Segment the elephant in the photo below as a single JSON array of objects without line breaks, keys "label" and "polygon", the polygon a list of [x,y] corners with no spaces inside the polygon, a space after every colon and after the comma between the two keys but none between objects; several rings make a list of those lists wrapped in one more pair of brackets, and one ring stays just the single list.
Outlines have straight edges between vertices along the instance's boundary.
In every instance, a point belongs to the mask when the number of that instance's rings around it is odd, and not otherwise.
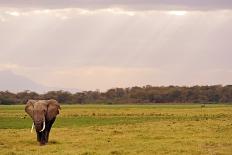
[{"label": "elephant", "polygon": [[28,100],[25,107],[25,111],[32,119],[33,120],[31,132],[32,133],[34,126],[37,134],[37,141],[41,144],[39,145],[44,145],[47,143],[48,143],[49,134],[52,126],[56,119],[56,117],[59,113],[60,108],[61,109],[60,105],[56,100],[52,99],[48,100]]}]

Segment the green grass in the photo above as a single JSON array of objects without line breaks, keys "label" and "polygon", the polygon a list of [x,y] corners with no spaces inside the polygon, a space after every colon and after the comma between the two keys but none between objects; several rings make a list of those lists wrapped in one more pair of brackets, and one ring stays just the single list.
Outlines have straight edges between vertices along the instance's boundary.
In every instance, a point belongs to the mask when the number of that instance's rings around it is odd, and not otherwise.
[{"label": "green grass", "polygon": [[87,154],[112,154],[116,155],[123,154],[204,154],[232,154],[232,105],[208,105],[202,108],[201,105],[194,104],[188,105],[177,105],[62,105],[62,110],[55,123],[51,132],[49,145],[41,147],[36,143],[35,133],[31,134],[30,129],[32,121],[27,115],[25,118],[24,106],[20,105],[14,106],[0,106],[0,154]]}]

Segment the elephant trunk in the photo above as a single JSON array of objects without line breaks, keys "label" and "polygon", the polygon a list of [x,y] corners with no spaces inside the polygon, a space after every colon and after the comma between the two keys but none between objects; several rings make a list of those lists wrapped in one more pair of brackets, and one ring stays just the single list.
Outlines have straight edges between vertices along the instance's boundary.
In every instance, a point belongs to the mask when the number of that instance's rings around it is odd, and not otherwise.
[{"label": "elephant trunk", "polygon": [[42,118],[36,121],[34,121],[35,128],[37,132],[41,132],[45,130],[45,125],[46,127],[45,121],[45,117]]}]

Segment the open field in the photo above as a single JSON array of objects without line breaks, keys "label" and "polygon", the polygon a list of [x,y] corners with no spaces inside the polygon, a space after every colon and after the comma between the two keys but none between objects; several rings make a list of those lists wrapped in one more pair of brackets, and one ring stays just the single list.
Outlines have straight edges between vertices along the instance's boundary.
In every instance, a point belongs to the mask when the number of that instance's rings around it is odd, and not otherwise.
[{"label": "open field", "polygon": [[232,105],[206,105],[204,108],[199,105],[63,105],[61,112],[56,121],[51,131],[49,144],[45,146],[39,146],[36,141],[35,133],[31,134],[30,131],[32,121],[27,115],[25,119],[24,106],[0,106],[0,154],[7,154],[11,155],[18,154],[79,154],[86,155],[97,154],[101,155],[108,154],[116,155],[125,154],[181,154],[195,154],[193,155],[206,154],[216,155],[225,154],[232,155]]}]

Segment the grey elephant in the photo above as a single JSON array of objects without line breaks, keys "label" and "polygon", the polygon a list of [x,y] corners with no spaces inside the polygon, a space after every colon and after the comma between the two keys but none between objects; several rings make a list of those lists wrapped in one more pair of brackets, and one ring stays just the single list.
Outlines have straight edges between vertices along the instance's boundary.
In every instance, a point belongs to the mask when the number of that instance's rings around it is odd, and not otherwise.
[{"label": "grey elephant", "polygon": [[37,141],[41,144],[39,145],[44,145],[47,143],[48,143],[49,134],[52,126],[55,120],[57,115],[59,114],[59,110],[61,109],[59,104],[56,100],[50,99],[52,100],[28,100],[28,102],[26,104],[25,110],[27,114],[29,114],[33,121],[32,128],[31,132],[32,130],[33,132],[33,127],[35,127],[37,135]]}]

